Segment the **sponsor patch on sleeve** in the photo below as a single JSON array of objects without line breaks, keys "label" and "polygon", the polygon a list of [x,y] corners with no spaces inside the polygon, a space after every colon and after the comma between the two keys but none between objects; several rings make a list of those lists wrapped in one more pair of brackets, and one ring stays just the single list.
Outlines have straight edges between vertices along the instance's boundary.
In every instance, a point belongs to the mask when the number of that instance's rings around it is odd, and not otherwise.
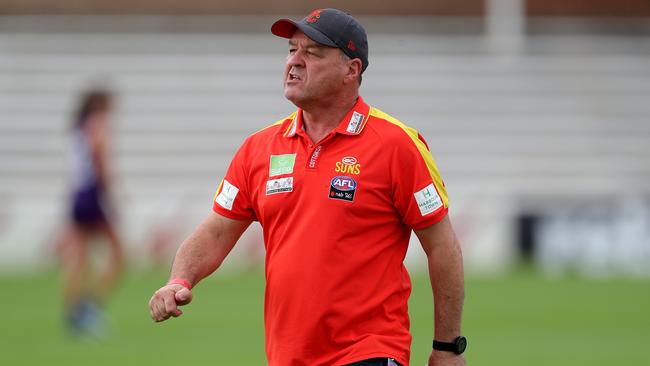
[{"label": "sponsor patch on sleeve", "polygon": [[286,177],[284,178],[269,180],[266,183],[266,195],[269,195],[281,193],[292,192],[293,190],[293,177]]},{"label": "sponsor patch on sleeve", "polygon": [[433,182],[423,189],[414,193],[415,199],[417,203],[422,216],[424,216],[433,212],[434,212],[444,205],[441,198],[434,187]]},{"label": "sponsor patch on sleeve", "polygon": [[224,178],[223,182],[223,186],[220,193],[217,197],[215,201],[222,207],[228,210],[232,210],[234,202],[239,191],[239,189],[226,180]]}]

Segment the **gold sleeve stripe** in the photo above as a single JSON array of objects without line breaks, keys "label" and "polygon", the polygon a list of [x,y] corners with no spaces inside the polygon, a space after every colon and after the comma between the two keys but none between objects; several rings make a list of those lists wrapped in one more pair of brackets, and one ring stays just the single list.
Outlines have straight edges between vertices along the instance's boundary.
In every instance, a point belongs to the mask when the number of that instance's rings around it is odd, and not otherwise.
[{"label": "gold sleeve stripe", "polygon": [[217,189],[213,198],[213,202],[216,201],[217,197],[221,190],[223,185],[223,181],[222,179]]},{"label": "gold sleeve stripe", "polygon": [[370,116],[382,119],[399,127],[405,131],[417,148],[426,164],[434,185],[442,199],[445,208],[448,208],[448,196],[442,179],[434,159],[424,142],[419,138],[417,130],[406,125],[400,121],[378,109],[371,107],[370,112]]}]

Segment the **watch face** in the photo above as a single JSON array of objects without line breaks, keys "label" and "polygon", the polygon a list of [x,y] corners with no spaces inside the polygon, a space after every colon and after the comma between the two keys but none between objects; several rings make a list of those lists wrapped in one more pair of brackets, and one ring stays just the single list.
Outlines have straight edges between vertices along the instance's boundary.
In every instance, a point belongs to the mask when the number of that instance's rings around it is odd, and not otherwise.
[{"label": "watch face", "polygon": [[458,354],[462,354],[465,350],[467,346],[467,342],[466,338],[461,336],[456,339],[456,353]]}]

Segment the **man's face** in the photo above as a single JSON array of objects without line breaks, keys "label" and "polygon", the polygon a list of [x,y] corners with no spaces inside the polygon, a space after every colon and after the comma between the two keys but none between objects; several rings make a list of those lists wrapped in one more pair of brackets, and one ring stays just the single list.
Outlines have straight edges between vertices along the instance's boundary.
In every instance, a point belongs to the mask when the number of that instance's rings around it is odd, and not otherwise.
[{"label": "man's face", "polygon": [[284,77],[284,91],[285,97],[299,107],[303,107],[315,103],[327,103],[328,99],[336,98],[344,86],[344,78],[348,66],[339,49],[322,45],[310,39],[298,29],[289,41],[289,50],[286,61]]}]

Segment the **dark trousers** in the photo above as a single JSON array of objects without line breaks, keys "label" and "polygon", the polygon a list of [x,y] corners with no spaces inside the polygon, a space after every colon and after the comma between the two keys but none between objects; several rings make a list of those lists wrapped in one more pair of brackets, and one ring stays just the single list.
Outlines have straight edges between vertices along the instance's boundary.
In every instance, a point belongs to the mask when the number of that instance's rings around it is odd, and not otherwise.
[{"label": "dark trousers", "polygon": [[[388,359],[386,358],[372,358],[374,359],[370,359],[357,362],[347,365],[348,366],[384,366],[388,365]],[[396,361],[392,361],[396,364],[399,365]]]}]

